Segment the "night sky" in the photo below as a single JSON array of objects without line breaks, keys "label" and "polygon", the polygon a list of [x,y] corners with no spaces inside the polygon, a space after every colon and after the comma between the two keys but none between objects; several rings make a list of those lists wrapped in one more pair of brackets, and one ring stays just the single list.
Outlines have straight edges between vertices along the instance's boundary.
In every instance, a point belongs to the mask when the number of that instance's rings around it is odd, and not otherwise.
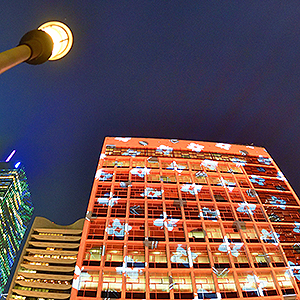
[{"label": "night sky", "polygon": [[69,224],[84,216],[104,136],[153,137],[187,139],[264,146],[273,157],[298,194],[300,194],[299,172],[300,126],[300,1],[250,1],[246,0],[230,1],[168,1],[164,0],[82,1],[25,1],[17,0],[1,7],[0,52],[17,45],[22,35],[49,20],[58,20],[67,24],[73,31],[75,42],[70,53],[60,61],[50,62],[37,66],[22,64],[0,75],[1,100],[0,117],[0,158],[4,161],[14,148],[17,152],[12,160],[21,160],[25,166],[35,208],[35,215],[44,216],[59,224]]}]

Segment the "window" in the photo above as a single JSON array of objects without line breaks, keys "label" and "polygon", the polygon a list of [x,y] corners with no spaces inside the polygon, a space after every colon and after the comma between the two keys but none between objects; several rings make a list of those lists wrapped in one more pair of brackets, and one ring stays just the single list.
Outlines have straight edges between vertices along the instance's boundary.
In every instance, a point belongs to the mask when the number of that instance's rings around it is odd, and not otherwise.
[{"label": "window", "polygon": [[300,240],[300,233],[299,226],[294,225],[290,225],[274,224],[273,226],[276,233],[280,234],[279,235],[280,242],[288,242],[293,243]]},{"label": "window", "polygon": [[184,208],[185,218],[188,220],[198,220],[200,219],[199,212],[200,214],[199,209],[197,203],[191,202],[184,202],[183,204]]},{"label": "window", "polygon": [[144,234],[145,232],[144,221],[135,221],[129,220],[129,225],[131,228],[131,229],[128,234],[128,240],[137,241],[144,241]]},{"label": "window", "polygon": [[178,175],[178,179],[180,183],[192,183],[192,181],[189,173],[187,172],[183,172],[179,174]]},{"label": "window", "polygon": [[215,224],[207,223],[209,224],[205,224],[207,237],[208,237],[210,242],[222,242],[223,240],[223,238],[220,226],[219,224]]},{"label": "window", "polygon": [[113,204],[111,208],[111,212],[110,217],[113,218],[126,217],[126,201],[118,200],[119,201]]},{"label": "window", "polygon": [[239,298],[235,282],[234,277],[231,271],[224,276],[218,272],[217,277],[218,286],[220,290],[222,299],[225,298]]},{"label": "window", "polygon": [[249,261],[248,255],[247,255],[245,247],[240,243],[231,243],[230,246],[230,250],[233,261],[236,268],[249,268],[251,267]]},{"label": "window", "polygon": [[147,182],[154,183],[159,183],[161,180],[160,174],[158,173],[150,173],[152,174],[147,174]]},{"label": "window", "polygon": [[108,197],[110,194],[111,189],[111,185],[100,184],[99,183],[97,187],[96,198],[101,197],[101,198],[104,197]]},{"label": "window", "polygon": [[198,298],[201,299],[216,299],[218,298],[216,293],[215,290],[215,286],[213,278],[211,273],[205,272],[207,273],[198,273],[200,274],[195,273],[195,281],[196,287],[198,294]]},{"label": "window", "polygon": [[181,210],[181,205],[185,206],[186,204],[186,202],[182,201],[181,204],[178,200],[179,203],[175,202],[177,201],[175,200],[172,202],[166,202],[166,211],[167,215],[172,217],[174,219],[182,219]]},{"label": "window", "polygon": [[235,222],[227,223],[229,222],[223,222],[223,226],[224,228],[225,234],[227,237],[229,242],[233,243],[237,243],[242,242],[241,235],[240,237],[239,231],[240,231],[243,224],[238,224]]},{"label": "window", "polygon": [[259,180],[251,180],[253,184],[254,187],[262,189],[276,190],[281,191],[287,191],[289,190],[285,182],[281,180],[276,179],[272,179],[264,178],[263,184],[261,184],[260,185]]},{"label": "window", "polygon": [[146,290],[145,281],[145,275],[143,271],[136,270],[126,271],[126,299],[145,299],[146,297],[145,288]]},{"label": "window", "polygon": [[243,196],[246,202],[249,203],[258,203],[257,198],[257,192],[253,189],[246,189],[248,190],[243,190]]},{"label": "window", "polygon": [[122,284],[122,273],[119,273],[115,271],[104,271],[103,274],[103,282],[101,296],[103,298],[115,298],[113,299],[121,298]]},{"label": "window", "polygon": [[189,273],[182,273],[172,272],[172,278],[174,285],[173,284],[174,294],[174,298],[177,299],[194,299],[191,277]]},{"label": "window", "polygon": [[229,201],[226,193],[224,189],[212,188],[212,190],[215,201],[220,202],[227,202]]},{"label": "window", "polygon": [[91,297],[96,297],[97,291],[98,286],[99,276],[98,272],[94,271],[88,271],[84,270],[86,271],[81,272],[80,277],[80,284],[78,292],[78,296]]},{"label": "window", "polygon": [[164,228],[163,219],[161,219],[161,221],[152,220],[148,220],[149,240],[152,241],[164,241],[165,239]]},{"label": "window", "polygon": [[148,203],[148,218],[162,218],[163,211],[162,202],[160,201],[158,201],[154,203]]},{"label": "window", "polygon": [[[253,217],[256,222],[266,222],[267,220],[263,211],[261,207],[262,206],[256,205],[256,208],[254,212],[253,210]],[[250,207],[251,209],[251,206]]]},{"label": "window", "polygon": [[222,221],[234,221],[235,219],[235,217],[234,216],[230,205],[226,205],[218,204],[218,208]]},{"label": "window", "polygon": [[102,244],[98,245],[92,244],[88,244],[86,247],[85,257],[83,263],[84,266],[100,266],[102,253]]},{"label": "window", "polygon": [[193,181],[197,184],[206,185],[207,183],[207,174],[205,172],[199,171],[195,173],[193,173]]},{"label": "window", "polygon": [[191,184],[180,185],[180,190],[181,198],[184,200],[191,201],[195,201],[196,199],[195,194],[199,191],[196,191],[196,188]]},{"label": "window", "polygon": [[253,297],[264,296],[259,292],[258,285],[259,285],[257,277],[252,273],[254,272],[238,272],[237,276],[238,276],[239,283],[242,290],[243,297]]},{"label": "window", "polygon": [[165,246],[159,243],[155,245],[157,246],[155,247],[148,247],[149,249],[149,268],[167,268],[167,261],[166,250]]},{"label": "window", "polygon": [[156,169],[160,168],[159,167],[159,161],[157,157],[152,157],[148,158],[146,162],[147,166],[147,168]]},{"label": "window", "polygon": [[124,170],[125,171],[116,171],[115,181],[118,182],[128,182],[129,180],[129,172]]},{"label": "window", "polygon": [[176,177],[174,172],[170,173],[164,172],[163,173],[161,177],[161,181],[164,183],[176,183]]},{"label": "window", "polygon": [[191,248],[192,257],[193,263],[193,267],[199,269],[207,268],[211,268],[210,262],[207,249],[205,245],[192,245]]},{"label": "window", "polygon": [[207,204],[201,203],[200,216],[202,218],[205,220],[211,220],[216,221],[219,219],[220,213],[216,208],[214,204]]},{"label": "window", "polygon": [[194,171],[202,171],[203,170],[203,166],[201,166],[201,165],[198,161],[197,163],[193,162],[191,164],[191,169]]},{"label": "window", "polygon": [[101,240],[104,238],[105,226],[106,221],[101,219],[96,219],[98,220],[92,220],[90,221],[90,225],[88,239],[94,239]]},{"label": "window", "polygon": [[150,271],[149,276],[149,283],[150,295],[150,299],[168,299],[170,298],[169,291],[169,278],[168,274],[164,272],[162,273],[151,273]]},{"label": "window", "polygon": [[269,255],[268,254],[264,249],[262,246],[249,246],[248,248],[254,264],[255,269],[256,268],[260,268],[269,267],[270,259]]},{"label": "window", "polygon": [[167,224],[165,225],[168,227],[167,232],[168,230],[169,240],[171,242],[185,242],[185,237],[183,224],[182,220],[174,219],[170,219],[172,218],[166,220]]},{"label": "window", "polygon": [[255,229],[252,224],[246,224],[245,222],[245,225],[243,229],[242,230],[244,237],[248,244],[249,243],[259,243],[260,241],[260,240],[257,234]]},{"label": "window", "polygon": [[200,191],[198,191],[198,195],[199,201],[212,201],[212,197],[208,187],[203,187],[203,185]]},{"label": "window", "polygon": [[163,188],[164,190],[164,194],[163,192],[165,200],[172,200],[179,199],[179,196],[177,186],[168,185],[164,184]]},{"label": "window", "polygon": [[258,229],[260,233],[260,234],[261,241],[262,239],[264,243],[276,243],[277,241],[277,234],[274,232],[272,230],[268,225],[258,225]]},{"label": "window", "polygon": [[145,196],[149,199],[161,199],[162,197],[162,193],[163,193],[160,186],[158,185],[153,185],[147,184],[147,185],[144,192]]},{"label": "window", "polygon": [[225,249],[220,245],[213,246],[212,244],[211,249],[211,253],[213,258],[214,268],[217,269],[221,269],[230,268],[231,266],[228,254],[228,251],[224,252]]},{"label": "window", "polygon": [[100,203],[97,201],[94,206],[93,211],[93,215],[91,216],[96,217],[105,217],[107,216],[108,206],[107,204],[106,206],[106,202],[108,204],[109,199],[108,201],[104,200],[103,203]]},{"label": "window", "polygon": [[[145,179],[145,175],[143,175],[134,173],[132,174],[131,175],[131,181],[134,182],[140,182],[144,183]],[[140,170],[142,170],[141,168]]]},{"label": "window", "polygon": [[229,194],[229,196],[232,202],[240,202],[238,203],[244,202],[244,200],[242,196],[240,191],[236,189],[232,190]]},{"label": "window", "polygon": [[242,203],[238,204],[239,205],[234,205],[234,210],[235,208],[236,214],[237,216],[240,221],[252,221],[251,215],[254,213],[251,211],[255,210],[256,206],[257,205],[251,204],[249,207],[249,204],[245,202]]},{"label": "window", "polygon": [[295,244],[293,245],[283,245],[282,247],[284,251],[284,253],[288,261],[293,265],[299,266],[300,260],[300,249],[299,244]]},{"label": "window", "polygon": [[145,161],[144,159],[142,160],[133,159],[132,164],[132,166],[133,168],[138,167],[144,168],[145,166]]},{"label": "window", "polygon": [[133,200],[130,201],[129,212],[129,217],[132,218],[144,218],[145,216],[145,202]]},{"label": "window", "polygon": [[231,172],[229,170],[229,166],[226,164],[219,163],[218,168],[219,172],[223,173],[227,173]]},{"label": "window", "polygon": [[277,293],[273,277],[271,272],[269,271],[257,271],[257,282],[259,282],[261,288],[262,288],[264,296],[270,296],[277,295]]},{"label": "window", "polygon": [[108,267],[121,267],[123,264],[123,245],[117,244],[109,244],[106,246],[105,255],[105,266]]},{"label": "window", "polygon": [[108,168],[113,168],[115,164],[115,160],[107,159],[105,159],[103,163],[103,167]]},{"label": "window", "polygon": [[114,197],[119,198],[127,198],[127,194],[128,190],[127,186],[123,187],[124,186],[116,186],[115,184],[114,189]]},{"label": "window", "polygon": [[142,199],[140,198],[145,198],[145,189],[144,185],[134,185],[134,183],[131,187],[130,197],[133,198]]},{"label": "window", "polygon": [[119,159],[115,161],[115,166],[118,168],[129,168],[130,162],[130,160],[127,160]]},{"label": "window", "polygon": [[137,243],[133,244],[128,244],[127,249],[127,267],[134,268],[144,268],[145,266],[145,252],[144,245],[141,243]]},{"label": "window", "polygon": [[[174,268],[188,268],[190,267],[189,260],[189,255],[187,250],[186,245],[180,244],[171,244],[170,247],[170,253],[171,267]],[[192,255],[191,253],[191,256],[195,256],[197,254]]]},{"label": "window", "polygon": [[235,164],[230,163],[228,164],[229,168],[229,172],[235,174],[243,174],[242,168],[238,166]]},{"label": "window", "polygon": [[204,242],[205,240],[206,233],[203,229],[202,224],[202,222],[191,222],[187,221],[186,223],[188,232],[189,241],[192,242]]},{"label": "window", "polygon": [[221,178],[216,176],[209,176],[208,178],[210,185],[215,186],[220,186],[222,185]]},{"label": "window", "polygon": [[271,177],[277,177],[278,173],[279,172],[275,169],[277,168],[264,166],[263,167],[253,166],[245,165],[244,168],[247,174],[250,175],[266,176]]},{"label": "window", "polygon": [[269,257],[271,264],[272,262],[273,267],[285,267],[286,265],[284,261],[284,260],[283,256],[279,247],[274,245],[268,245],[267,247],[266,245],[267,254]]},{"label": "window", "polygon": [[124,240],[124,238],[125,234],[129,232],[132,228],[126,223],[125,224],[125,220],[113,219],[109,219],[109,223],[107,228],[104,230],[106,231],[108,236],[107,238],[110,240]]},{"label": "window", "polygon": [[241,188],[250,188],[250,186],[248,182],[246,177],[244,176],[236,176],[236,179],[238,183]]}]

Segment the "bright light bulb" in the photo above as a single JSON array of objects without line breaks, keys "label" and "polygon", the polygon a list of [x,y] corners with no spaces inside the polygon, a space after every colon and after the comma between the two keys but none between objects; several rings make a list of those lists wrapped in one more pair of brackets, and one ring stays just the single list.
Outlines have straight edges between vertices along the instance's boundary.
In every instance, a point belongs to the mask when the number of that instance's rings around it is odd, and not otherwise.
[{"label": "bright light bulb", "polygon": [[51,38],[53,42],[53,48],[52,53],[49,59],[50,60],[56,60],[61,58],[67,54],[71,48],[73,43],[73,36],[71,30],[64,24],[60,22],[54,21],[50,21],[40,26],[38,29],[43,31],[47,33]]}]

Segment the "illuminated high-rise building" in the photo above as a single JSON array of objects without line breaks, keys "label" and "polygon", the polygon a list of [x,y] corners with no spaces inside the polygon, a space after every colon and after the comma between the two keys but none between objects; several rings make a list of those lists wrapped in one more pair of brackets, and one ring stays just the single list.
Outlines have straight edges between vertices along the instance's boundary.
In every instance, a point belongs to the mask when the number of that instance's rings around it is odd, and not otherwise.
[{"label": "illuminated high-rise building", "polygon": [[91,194],[75,271],[71,299],[242,299],[252,297],[265,297],[269,299],[299,299],[300,273],[300,201],[267,151],[261,147],[178,140],[134,138],[117,138],[107,137],[104,142]]},{"label": "illuminated high-rise building", "polygon": [[71,287],[83,225],[85,219],[81,219],[70,225],[58,225],[43,217],[36,217],[32,226],[17,267],[6,299],[34,300],[51,299],[70,299]]},{"label": "illuminated high-rise building", "polygon": [[0,223],[1,221],[0,229],[1,233],[0,248],[0,293],[2,293],[9,277],[17,252],[19,249],[32,215],[33,213],[33,207],[30,199],[30,195],[26,175],[23,169],[18,162],[15,166],[9,162],[0,162]]}]

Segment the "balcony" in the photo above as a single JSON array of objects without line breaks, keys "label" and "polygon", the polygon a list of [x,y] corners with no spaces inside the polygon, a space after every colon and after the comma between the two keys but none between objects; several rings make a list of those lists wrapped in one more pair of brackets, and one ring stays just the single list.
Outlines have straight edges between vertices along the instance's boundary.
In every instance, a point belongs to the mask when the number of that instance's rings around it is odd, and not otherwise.
[{"label": "balcony", "polygon": [[15,283],[20,285],[20,286],[33,288],[46,289],[62,290],[66,290],[71,289],[72,285],[71,284],[57,283],[50,283],[29,281],[20,280],[16,280]]},{"label": "balcony", "polygon": [[36,235],[38,234],[34,234],[30,237],[37,240],[48,241],[60,241],[67,242],[65,241],[73,242],[77,242],[81,240],[81,236],[72,236],[56,235],[46,234],[42,234]]},{"label": "balcony", "polygon": [[62,264],[74,264],[76,263],[76,259],[72,259],[58,258],[38,257],[28,256],[24,256],[24,260],[25,259],[31,262],[40,262],[45,263]]},{"label": "balcony", "polygon": [[70,293],[65,293],[43,292],[31,291],[25,290],[13,289],[12,292],[20,296],[40,298],[50,299],[48,298],[57,299],[67,299],[70,297]]}]

